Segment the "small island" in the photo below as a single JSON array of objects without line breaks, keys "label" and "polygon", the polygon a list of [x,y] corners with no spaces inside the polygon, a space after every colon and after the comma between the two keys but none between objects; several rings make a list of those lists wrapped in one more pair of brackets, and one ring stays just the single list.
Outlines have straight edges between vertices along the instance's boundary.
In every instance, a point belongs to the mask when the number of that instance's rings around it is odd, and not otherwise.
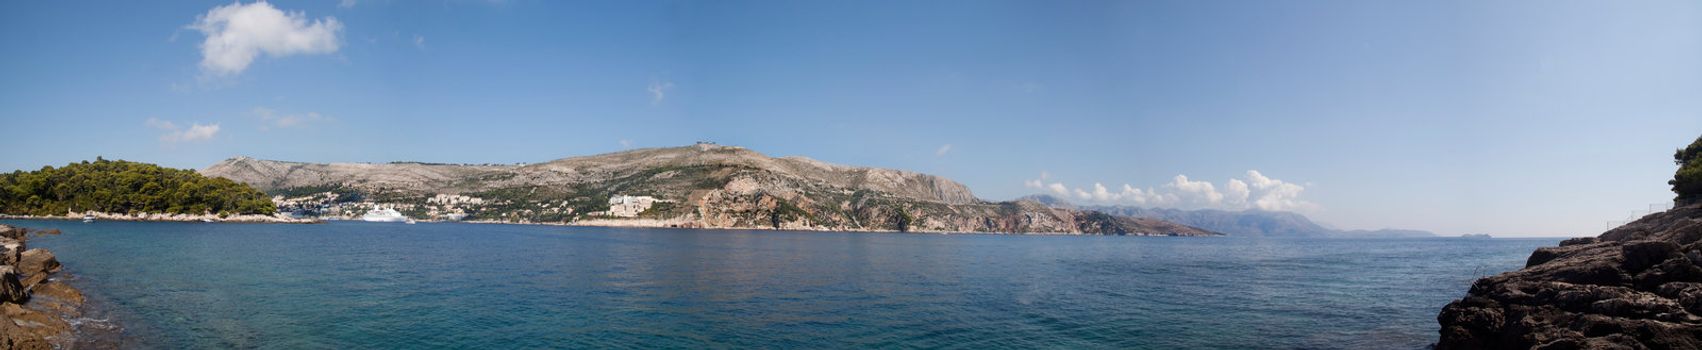
[{"label": "small island", "polygon": [[147,221],[306,222],[277,216],[274,204],[266,195],[250,186],[221,178],[204,176],[191,170],[175,169],[144,163],[98,158],[94,161],[83,161],[56,168],[47,166],[35,171],[18,171],[0,174],[0,216],[15,218],[82,219]]}]

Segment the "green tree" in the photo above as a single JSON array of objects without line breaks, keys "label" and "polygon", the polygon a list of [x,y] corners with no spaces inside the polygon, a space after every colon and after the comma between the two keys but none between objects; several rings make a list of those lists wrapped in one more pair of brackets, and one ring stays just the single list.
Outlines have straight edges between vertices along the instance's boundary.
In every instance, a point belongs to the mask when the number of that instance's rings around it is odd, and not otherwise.
[{"label": "green tree", "polygon": [[272,214],[275,209],[265,194],[249,186],[226,179],[205,177],[191,170],[165,168],[151,164],[97,158],[94,162],[85,161],[58,168],[46,167],[30,172],[17,171],[0,175],[0,214],[61,215],[69,211],[98,211],[120,213],[140,212],[186,214]]},{"label": "green tree", "polygon": [[1687,147],[1679,149],[1675,152],[1674,159],[1679,168],[1675,173],[1674,178],[1668,182],[1672,187],[1672,191],[1676,193],[1675,204],[1682,206],[1702,201],[1702,137],[1699,137]]}]

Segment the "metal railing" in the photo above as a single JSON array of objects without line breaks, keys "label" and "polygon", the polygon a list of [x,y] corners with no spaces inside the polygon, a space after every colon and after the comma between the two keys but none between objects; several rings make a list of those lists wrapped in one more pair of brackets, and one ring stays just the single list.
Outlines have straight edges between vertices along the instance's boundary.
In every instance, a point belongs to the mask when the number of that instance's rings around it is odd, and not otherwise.
[{"label": "metal railing", "polygon": [[1604,225],[1604,231],[1613,229],[1637,220],[1648,215],[1669,210],[1673,208],[1673,203],[1668,202],[1666,203],[1655,203],[1649,204],[1646,210],[1642,209],[1630,211],[1624,219],[1618,220],[1607,220]]}]

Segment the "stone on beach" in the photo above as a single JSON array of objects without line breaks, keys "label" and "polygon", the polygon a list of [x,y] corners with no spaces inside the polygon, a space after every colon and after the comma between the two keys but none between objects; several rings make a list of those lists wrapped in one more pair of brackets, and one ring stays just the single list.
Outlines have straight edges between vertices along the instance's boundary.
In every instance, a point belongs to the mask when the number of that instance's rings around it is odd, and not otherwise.
[{"label": "stone on beach", "polygon": [[22,251],[26,249],[23,241],[7,238],[0,238],[0,265],[15,265],[19,263]]},{"label": "stone on beach", "polygon": [[19,276],[13,266],[7,265],[0,265],[0,302],[15,303],[24,303],[29,297],[28,290],[21,284]]},{"label": "stone on beach", "polygon": [[[0,225],[0,263],[0,298],[0,342],[0,349],[56,349],[69,347],[74,336],[73,326],[70,320],[80,315],[84,297],[78,290],[61,282],[48,280],[51,275],[61,270],[61,265],[52,253],[42,249],[24,249],[30,230]],[[57,230],[34,231],[38,234],[57,234]]]},{"label": "stone on beach", "polygon": [[43,249],[37,248],[24,251],[17,266],[19,271],[25,275],[24,284],[27,287],[33,286],[44,281],[53,273],[58,272],[61,268],[60,264],[52,253]]}]

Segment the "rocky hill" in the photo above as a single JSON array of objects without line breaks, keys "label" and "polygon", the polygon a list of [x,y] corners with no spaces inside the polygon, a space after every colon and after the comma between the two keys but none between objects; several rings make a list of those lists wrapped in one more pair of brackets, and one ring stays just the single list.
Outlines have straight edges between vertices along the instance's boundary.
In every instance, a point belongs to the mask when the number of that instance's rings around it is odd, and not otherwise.
[{"label": "rocky hill", "polygon": [[1442,335],[1436,349],[1702,349],[1702,205],[1690,205],[1650,215],[1602,234],[1598,237],[1570,239],[1555,247],[1538,249],[1529,257],[1526,268],[1478,280],[1465,297],[1446,306],[1438,317]]},{"label": "rocky hill", "polygon": [[[202,174],[231,179],[283,197],[336,192],[335,198],[399,205],[414,216],[436,216],[448,209],[439,205],[443,195],[454,195],[456,203],[476,202],[453,210],[468,212],[468,220],[650,226],[966,232],[1122,234],[1141,235],[1214,235],[1207,231],[1157,220],[1124,217],[1089,211],[1054,208],[1031,202],[989,202],[978,199],[966,186],[942,177],[905,171],[831,164],[803,157],[771,157],[740,147],[701,144],[692,146],[646,149],[563,159],[527,165],[468,165],[413,163],[364,164],[346,163],[322,164],[260,160],[246,157],[232,158],[202,170]],[[634,217],[608,218],[611,196],[651,196],[659,201]]]},{"label": "rocky hill", "polygon": [[1093,205],[1075,205],[1064,199],[1048,195],[1041,194],[1023,197],[1022,199],[1045,204],[1051,207],[1099,211],[1114,215],[1153,219],[1183,224],[1233,236],[1268,237],[1313,237],[1370,238],[1435,237],[1433,233],[1427,231],[1391,229],[1369,230],[1338,230],[1325,227],[1298,213],[1289,212],[1254,210],[1232,211],[1209,209],[1184,210],[1180,209]]}]

